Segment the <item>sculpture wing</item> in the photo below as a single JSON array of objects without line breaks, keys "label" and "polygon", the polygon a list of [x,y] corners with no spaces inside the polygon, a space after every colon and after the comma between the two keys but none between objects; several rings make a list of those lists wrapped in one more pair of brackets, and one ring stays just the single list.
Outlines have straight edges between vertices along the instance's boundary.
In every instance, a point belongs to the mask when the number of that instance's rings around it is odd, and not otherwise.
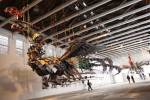
[{"label": "sculpture wing", "polygon": [[78,40],[77,40],[73,42],[64,54],[61,58],[61,60],[67,59],[72,57],[81,56],[85,56],[96,51],[97,50],[96,46],[93,45],[84,41]]}]

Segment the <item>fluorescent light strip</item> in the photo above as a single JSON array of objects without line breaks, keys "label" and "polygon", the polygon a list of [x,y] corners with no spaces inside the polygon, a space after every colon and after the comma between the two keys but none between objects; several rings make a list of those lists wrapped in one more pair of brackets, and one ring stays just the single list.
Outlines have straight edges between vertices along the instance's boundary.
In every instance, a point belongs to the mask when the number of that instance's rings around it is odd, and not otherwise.
[{"label": "fluorescent light strip", "polygon": [[[115,45],[119,43],[125,42],[131,40],[132,41],[133,39],[137,38],[138,35],[140,37],[140,36],[147,36],[147,35],[150,35],[149,34],[142,31],[142,32],[139,32],[138,34],[135,33],[135,34],[131,34],[131,35],[124,36],[124,38],[122,38],[121,39],[119,38],[117,41],[116,40],[114,41],[115,42],[109,45],[107,45],[108,48],[108,46],[110,47]],[[150,30],[146,30],[146,32],[150,32]],[[121,41],[122,39],[126,39],[126,40]],[[133,38],[131,38],[132,36]],[[144,33],[144,34],[143,33]],[[140,36],[139,35],[140,35]],[[134,37],[133,36],[134,36]],[[112,42],[113,42],[113,41]]]},{"label": "fluorescent light strip", "polygon": [[[99,43],[99,44],[104,45],[108,43],[109,42],[110,42],[111,39],[114,39],[123,35],[131,34],[131,33],[145,29],[150,27],[150,25],[145,25],[147,26],[143,26],[139,28],[136,28],[126,32],[118,34],[118,35],[106,38],[106,39],[94,42],[94,44]],[[106,42],[107,40],[108,42]],[[108,41],[108,40],[109,40],[110,41]],[[103,42],[105,43],[102,43]]]},{"label": "fluorescent light strip", "polygon": [[[99,51],[109,51],[114,50],[118,48],[120,48],[121,50],[120,44],[116,44],[118,45],[112,46],[111,48],[107,48]],[[133,43],[133,41],[131,42],[127,41],[127,42],[123,44],[122,43],[123,47],[121,48],[124,48],[128,46],[128,44],[125,44],[128,43]],[[137,37],[136,41],[140,40],[139,41],[141,40],[140,37],[138,39]],[[144,39],[146,37],[148,40],[149,38],[148,39],[147,36],[143,37],[141,37],[142,38]]]},{"label": "fluorescent light strip", "polygon": [[[117,39],[117,41],[115,40],[108,43],[112,43],[111,45],[108,45],[108,46],[112,46],[116,44],[118,44],[123,42],[125,42],[129,40],[136,39],[137,37],[141,37],[141,35],[143,36],[147,36],[149,34],[145,32],[150,32],[150,29],[149,30],[145,30],[146,31],[138,32],[139,33],[131,34],[132,35],[124,36],[124,37]],[[126,39],[126,40],[121,41],[122,39]],[[112,43],[112,42],[115,42],[115,43]],[[138,36],[139,34],[140,36]],[[131,38],[132,36],[133,38]],[[127,37],[128,39],[126,39]],[[118,42],[118,41],[120,41]],[[143,33],[144,33],[144,34]],[[141,35],[140,34],[141,34]],[[142,35],[143,34],[143,35]],[[133,36],[134,36],[134,37]],[[98,46],[98,45],[97,46]]]},{"label": "fluorescent light strip", "polygon": [[133,49],[131,47],[133,46],[134,47],[138,46],[140,44],[145,44],[146,46],[146,43],[148,47],[148,44],[145,42],[148,42],[148,40],[144,40],[140,43],[135,42],[135,41],[130,43],[130,45],[126,45],[125,47],[121,48],[118,47],[116,48],[105,51],[100,51],[104,53],[110,52],[121,51],[122,51],[127,48],[130,49],[128,48]]},{"label": "fluorescent light strip", "polygon": [[[129,46],[135,44],[139,44],[137,43],[138,39],[137,40],[129,41],[124,44],[123,43],[124,47],[122,48],[125,48]],[[106,52],[119,49],[122,49],[120,46],[115,46],[115,47],[105,50],[99,50],[102,51]],[[148,41],[150,38],[148,37],[143,37],[144,40],[141,42]],[[139,38],[139,40],[140,40],[140,39]]]},{"label": "fluorescent light strip", "polygon": [[[150,22],[149,18],[148,20],[145,20],[145,21],[134,24],[123,28],[117,30],[109,33],[107,35],[101,36],[103,37],[117,33],[123,31],[136,27],[144,24],[150,23]],[[90,42],[94,40],[99,39],[98,35],[97,37],[87,40],[87,42]]]},{"label": "fluorescent light strip", "polygon": [[130,49],[128,50],[127,48],[125,51],[119,52],[115,51],[118,53],[114,53],[112,54],[120,55],[124,55],[129,53],[140,52],[140,51],[143,47],[146,48],[148,47],[142,44],[132,50]]},{"label": "fluorescent light strip", "polygon": [[[134,46],[130,46],[130,48],[125,49],[121,51],[114,51],[116,50],[109,52],[101,52],[99,53],[106,54],[111,54],[109,55],[114,54],[115,54],[119,55],[124,53],[128,53],[130,51],[131,53],[131,51],[135,51],[139,49],[141,49],[141,47],[143,47],[147,48],[148,46],[144,44],[137,44],[136,46],[132,45]],[[131,49],[132,47],[132,50]]]},{"label": "fluorescent light strip", "polygon": [[112,42],[106,42],[108,43],[104,45],[107,45],[109,43],[116,42],[116,43],[121,40],[123,39],[130,38],[130,37],[135,36],[141,34],[148,34],[149,31],[150,33],[150,29],[143,31],[132,34],[119,38],[111,41]]}]

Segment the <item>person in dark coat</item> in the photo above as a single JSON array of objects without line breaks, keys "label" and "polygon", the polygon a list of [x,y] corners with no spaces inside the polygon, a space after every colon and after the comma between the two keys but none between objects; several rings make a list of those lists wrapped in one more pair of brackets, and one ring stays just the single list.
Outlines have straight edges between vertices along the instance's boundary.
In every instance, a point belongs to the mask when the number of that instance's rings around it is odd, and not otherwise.
[{"label": "person in dark coat", "polygon": [[134,77],[132,75],[131,78],[133,82],[134,84],[135,82]]},{"label": "person in dark coat", "polygon": [[88,91],[92,91],[93,89],[92,88],[92,84],[89,80],[87,81]]},{"label": "person in dark coat", "polygon": [[131,76],[127,75],[127,79],[130,84],[130,77]]}]

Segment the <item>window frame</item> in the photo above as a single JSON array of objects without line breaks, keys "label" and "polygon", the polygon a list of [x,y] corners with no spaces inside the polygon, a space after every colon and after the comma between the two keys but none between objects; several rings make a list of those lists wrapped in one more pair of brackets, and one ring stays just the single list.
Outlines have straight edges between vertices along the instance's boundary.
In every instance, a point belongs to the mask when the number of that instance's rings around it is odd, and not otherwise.
[{"label": "window frame", "polygon": [[[24,48],[24,40],[18,39],[16,39],[15,42],[16,55],[20,56],[24,56],[24,51],[25,53]],[[17,40],[18,41],[22,42],[22,48],[19,48],[17,44]],[[18,54],[18,50],[21,50],[19,52],[21,51],[21,53],[19,53]]]},{"label": "window frame", "polygon": [[[0,35],[0,36],[7,38],[7,45],[5,44],[1,44],[4,42],[1,43],[0,41],[0,46],[4,47],[6,47],[7,51],[6,49],[6,52],[2,52],[0,49],[0,55],[8,55],[9,51],[9,44],[10,40],[9,42],[9,36],[1,34]],[[1,37],[0,40],[1,41]],[[2,40],[3,41],[4,38]],[[6,40],[5,39],[5,41],[6,41]],[[1,47],[0,48],[1,50]],[[3,48],[2,47],[2,49],[3,49]]]}]

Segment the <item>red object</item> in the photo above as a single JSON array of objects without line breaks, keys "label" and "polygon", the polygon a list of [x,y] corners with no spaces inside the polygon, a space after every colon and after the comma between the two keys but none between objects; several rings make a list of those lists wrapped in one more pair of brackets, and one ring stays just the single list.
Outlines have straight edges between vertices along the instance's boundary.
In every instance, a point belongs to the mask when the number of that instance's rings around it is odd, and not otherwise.
[{"label": "red object", "polygon": [[128,55],[129,63],[131,67],[134,65],[132,60],[129,54]]},{"label": "red object", "polygon": [[22,12],[15,7],[8,7],[6,8],[5,8],[4,12],[7,13],[8,13],[13,16],[16,16],[18,20],[19,17],[22,17]]}]

